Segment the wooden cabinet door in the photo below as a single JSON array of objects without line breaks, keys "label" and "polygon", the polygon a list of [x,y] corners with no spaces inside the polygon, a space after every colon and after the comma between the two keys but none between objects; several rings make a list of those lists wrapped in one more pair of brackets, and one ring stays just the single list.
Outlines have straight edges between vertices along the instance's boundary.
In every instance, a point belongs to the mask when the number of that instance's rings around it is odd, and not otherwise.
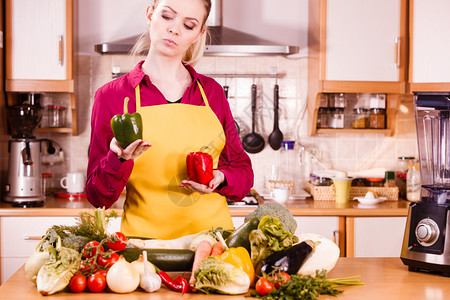
[{"label": "wooden cabinet door", "polygon": [[[413,0],[410,5],[410,31],[411,35],[410,44],[410,76],[409,81],[413,84],[412,91],[417,90],[413,85],[417,83],[418,90],[436,90],[442,85],[444,90],[450,89],[450,27],[448,23],[450,7],[450,1],[446,0],[435,0],[431,1],[423,0]],[[420,88],[421,84],[429,84],[432,83],[444,83],[435,87],[430,85],[424,85],[424,88]]]},{"label": "wooden cabinet door", "polygon": [[68,56],[67,54],[68,42],[72,37],[67,37],[66,12],[66,0],[7,0],[6,13],[6,39],[7,55],[9,63],[7,65],[7,79],[30,79],[53,80],[61,80],[68,79],[66,69]]},{"label": "wooden cabinet door", "polygon": [[401,19],[401,0],[372,0],[368,1],[354,0],[328,0],[326,12],[326,55],[325,80],[330,81],[387,81],[394,82],[401,81],[399,73],[399,53],[400,49]]}]

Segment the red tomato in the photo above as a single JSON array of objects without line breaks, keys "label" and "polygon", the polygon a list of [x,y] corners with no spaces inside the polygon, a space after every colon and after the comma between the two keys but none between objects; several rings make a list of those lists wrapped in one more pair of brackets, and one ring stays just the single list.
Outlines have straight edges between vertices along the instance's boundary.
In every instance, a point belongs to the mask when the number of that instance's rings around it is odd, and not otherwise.
[{"label": "red tomato", "polygon": [[109,251],[104,255],[99,255],[97,259],[97,262],[100,267],[106,269],[108,269],[115,263],[119,260],[119,256],[116,252],[110,251]]},{"label": "red tomato", "polygon": [[97,248],[103,252],[104,251],[103,246],[97,247],[99,246],[99,242],[95,241],[89,241],[83,248],[82,253],[83,257],[88,258],[94,257],[97,252]]},{"label": "red tomato", "polygon": [[90,291],[95,293],[100,292],[102,292],[106,287],[106,277],[103,275],[99,273],[95,273],[90,276],[89,277],[87,281],[87,286],[89,290]]},{"label": "red tomato", "polygon": [[94,265],[94,260],[90,259],[88,260],[82,260],[80,264],[80,268],[79,269],[82,274],[86,276],[91,274],[98,270],[98,267],[95,263]]},{"label": "red tomato", "polygon": [[109,249],[116,251],[120,251],[124,250],[127,245],[127,240],[125,235],[121,232],[116,232],[110,236],[109,237],[106,244]]},{"label": "red tomato", "polygon": [[266,295],[274,289],[274,285],[266,278],[264,277],[260,277],[255,286],[255,290],[261,295],[264,296]]},{"label": "red tomato", "polygon": [[106,278],[108,271],[106,270],[99,270],[94,273],[96,274],[102,274]]},{"label": "red tomato", "polygon": [[282,272],[278,272],[274,277],[274,285],[276,289],[279,289],[281,285],[282,285],[290,280],[290,276],[288,273]]},{"label": "red tomato", "polygon": [[79,293],[84,291],[85,290],[87,285],[87,281],[86,277],[81,274],[75,274],[71,279],[69,285],[70,290],[75,293]]}]

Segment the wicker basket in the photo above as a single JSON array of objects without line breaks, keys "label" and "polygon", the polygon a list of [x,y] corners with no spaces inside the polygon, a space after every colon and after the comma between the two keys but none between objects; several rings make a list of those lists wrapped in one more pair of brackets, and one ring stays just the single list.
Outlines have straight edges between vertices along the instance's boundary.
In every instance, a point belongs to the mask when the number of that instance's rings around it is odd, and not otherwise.
[{"label": "wicker basket", "polygon": [[[355,197],[363,197],[367,192],[371,191],[375,193],[379,197],[386,197],[388,201],[398,201],[398,197],[399,191],[398,187],[366,187],[352,186],[350,191],[350,195],[349,199],[351,200]],[[317,186],[313,185],[309,182],[306,182],[305,186],[305,190],[310,193],[314,200],[335,200],[335,193],[334,186]]]}]

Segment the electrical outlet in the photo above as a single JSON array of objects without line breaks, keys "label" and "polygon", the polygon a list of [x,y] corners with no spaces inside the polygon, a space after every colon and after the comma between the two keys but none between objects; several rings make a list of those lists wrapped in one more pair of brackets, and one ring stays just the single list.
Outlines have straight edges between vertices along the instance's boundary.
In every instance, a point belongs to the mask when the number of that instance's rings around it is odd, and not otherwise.
[{"label": "electrical outlet", "polygon": [[312,148],[308,148],[308,151],[314,156],[318,159],[320,159],[320,156],[321,154],[319,149],[314,147],[310,147]]}]

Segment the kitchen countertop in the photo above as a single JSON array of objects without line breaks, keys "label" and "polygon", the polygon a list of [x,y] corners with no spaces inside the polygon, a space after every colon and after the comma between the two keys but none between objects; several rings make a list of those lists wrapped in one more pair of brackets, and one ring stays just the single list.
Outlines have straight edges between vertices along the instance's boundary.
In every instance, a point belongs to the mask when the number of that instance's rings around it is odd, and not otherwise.
[{"label": "kitchen countertop", "polygon": [[[360,275],[359,279],[365,283],[364,285],[343,287],[344,293],[336,297],[321,295],[318,299],[359,299],[394,299],[398,300],[405,299],[438,300],[447,299],[450,294],[450,278],[442,276],[424,273],[409,272],[407,267],[402,264],[400,258],[340,258],[335,268],[328,274],[328,278],[334,278]],[[255,298],[248,298],[243,295],[236,296],[214,295],[206,295],[199,293],[189,293],[181,297],[179,293],[173,292],[164,287],[158,291],[150,294],[139,290],[129,294],[102,293],[98,294],[85,292],[78,294],[67,292],[60,292],[50,296],[60,299],[98,299],[103,296],[111,300],[118,299],[194,299],[257,299]],[[36,286],[26,279],[23,266],[7,281],[0,288],[0,299],[44,299],[37,291]]]},{"label": "kitchen countertop", "polygon": [[[353,200],[343,205],[335,203],[335,201],[323,201],[325,200],[316,201],[311,198],[301,200],[290,200],[284,204],[291,212],[295,216],[406,216],[409,204],[406,200],[392,201],[386,201],[370,207],[364,207],[357,201]],[[69,200],[64,198],[48,197],[42,207],[13,207],[10,203],[4,202],[0,202],[0,217],[5,216],[78,216],[80,212],[94,210],[94,208],[86,199],[76,200]],[[230,206],[231,216],[244,216],[253,211],[256,206]],[[124,197],[122,195],[117,202],[110,208],[114,210],[120,215],[122,214]],[[271,201],[269,198],[263,201]]]}]

